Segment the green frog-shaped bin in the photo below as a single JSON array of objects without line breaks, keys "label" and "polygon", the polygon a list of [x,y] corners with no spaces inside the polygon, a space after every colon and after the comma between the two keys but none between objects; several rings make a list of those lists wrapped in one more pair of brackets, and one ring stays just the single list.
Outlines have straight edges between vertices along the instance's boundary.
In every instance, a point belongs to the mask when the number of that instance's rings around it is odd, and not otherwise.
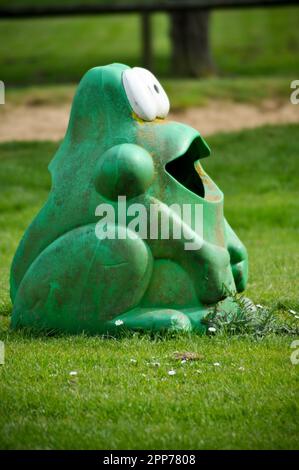
[{"label": "green frog-shaped bin", "polygon": [[[120,63],[90,69],[80,82],[73,103],[69,124],[65,137],[49,167],[52,178],[52,185],[48,200],[26,231],[14,257],[11,272],[11,295],[13,303],[12,328],[28,327],[38,330],[56,330],[70,333],[111,334],[122,328],[150,331],[173,330],[189,330],[206,331],[202,319],[216,307],[221,311],[232,312],[235,307],[227,292],[244,291],[247,279],[247,251],[223,216],[223,194],[201,167],[199,160],[210,155],[209,147],[196,130],[184,124],[168,121],[169,102],[166,93],[154,75],[142,68],[131,68]],[[161,225],[168,220],[167,231]],[[189,218],[184,217],[184,207]],[[202,208],[197,213],[193,208]],[[181,228],[181,236],[176,235]]]}]

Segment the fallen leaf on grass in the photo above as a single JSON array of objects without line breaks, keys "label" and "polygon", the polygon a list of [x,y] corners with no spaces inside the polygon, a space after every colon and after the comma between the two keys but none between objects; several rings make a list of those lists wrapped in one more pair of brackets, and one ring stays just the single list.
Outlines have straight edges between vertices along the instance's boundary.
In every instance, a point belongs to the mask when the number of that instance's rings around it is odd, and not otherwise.
[{"label": "fallen leaf on grass", "polygon": [[203,355],[195,352],[179,352],[177,351],[173,353],[173,357],[177,360],[184,361],[196,361],[201,360],[203,359]]}]

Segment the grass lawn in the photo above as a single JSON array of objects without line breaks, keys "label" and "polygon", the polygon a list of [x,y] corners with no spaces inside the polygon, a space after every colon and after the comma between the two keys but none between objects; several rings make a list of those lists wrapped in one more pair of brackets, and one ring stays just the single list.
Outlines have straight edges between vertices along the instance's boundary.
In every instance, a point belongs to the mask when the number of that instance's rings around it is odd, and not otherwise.
[{"label": "grass lawn", "polygon": [[[155,448],[159,449],[216,448],[298,448],[299,422],[299,367],[290,363],[291,342],[299,336],[270,335],[259,341],[248,335],[238,336],[216,335],[212,337],[184,336],[155,339],[137,335],[119,340],[82,337],[36,337],[8,330],[11,307],[8,294],[9,266],[18,241],[29,222],[47,197],[50,185],[47,165],[58,143],[9,143],[0,145],[0,276],[0,338],[6,345],[6,364],[0,367],[0,448]],[[287,125],[213,136],[208,139],[212,149],[212,157],[203,162],[204,167],[225,192],[227,218],[248,248],[250,260],[250,277],[247,295],[255,301],[273,309],[273,315],[296,327],[298,320],[289,313],[289,308],[299,311],[298,288],[299,253],[298,248],[299,222],[298,200],[299,146],[297,125]],[[174,351],[193,351],[203,355],[199,360],[182,364],[173,357]],[[174,376],[167,375],[170,369],[177,370]],[[71,376],[70,371],[76,371],[77,375]]]}]

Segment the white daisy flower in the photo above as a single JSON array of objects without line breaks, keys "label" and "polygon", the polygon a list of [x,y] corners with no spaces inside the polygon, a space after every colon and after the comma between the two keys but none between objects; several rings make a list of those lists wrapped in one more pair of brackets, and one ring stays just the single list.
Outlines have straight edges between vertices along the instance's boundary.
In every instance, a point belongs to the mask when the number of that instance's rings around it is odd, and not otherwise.
[{"label": "white daisy flower", "polygon": [[119,319],[120,320],[117,320],[115,321],[115,325],[118,326],[122,325],[125,323],[123,321]]},{"label": "white daisy flower", "polygon": [[172,376],[176,374],[176,371],[174,370],[169,370],[168,373],[168,375]]}]

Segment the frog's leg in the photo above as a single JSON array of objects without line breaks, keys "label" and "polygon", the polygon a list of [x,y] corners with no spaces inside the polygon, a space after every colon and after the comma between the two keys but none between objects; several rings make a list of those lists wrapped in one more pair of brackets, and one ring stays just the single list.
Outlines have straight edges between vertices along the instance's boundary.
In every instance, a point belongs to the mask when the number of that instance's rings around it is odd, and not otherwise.
[{"label": "frog's leg", "polygon": [[[203,334],[207,332],[207,324],[203,321],[208,314],[212,313],[215,309],[215,305],[208,305],[202,306],[198,305],[193,307],[177,309],[155,308],[137,308],[116,317],[111,321],[107,323],[107,332],[117,333],[117,331],[121,332],[126,329],[131,330],[148,332],[173,331],[183,331],[188,332],[192,331]],[[239,312],[239,307],[232,298],[228,297],[217,303],[217,309],[228,316],[235,315]]]},{"label": "frog's leg", "polygon": [[[134,308],[138,305],[147,288],[152,272],[152,255],[144,241],[138,238],[133,239],[127,236],[122,239],[98,239],[95,234],[95,223],[72,230],[62,236],[45,249],[32,264],[25,275],[18,289],[14,305],[12,317],[12,327],[25,326],[42,330],[58,330],[73,333],[85,331],[92,334],[103,333],[107,330],[105,324],[115,316]],[[109,226],[110,233],[115,226]],[[124,227],[122,231],[129,231]]]},{"label": "frog's leg", "polygon": [[193,328],[187,315],[182,311],[173,309],[161,308],[135,308],[113,319],[113,321],[107,322],[107,332],[117,333],[117,331],[121,332],[125,329],[129,330],[157,332],[166,331],[189,331]]}]

